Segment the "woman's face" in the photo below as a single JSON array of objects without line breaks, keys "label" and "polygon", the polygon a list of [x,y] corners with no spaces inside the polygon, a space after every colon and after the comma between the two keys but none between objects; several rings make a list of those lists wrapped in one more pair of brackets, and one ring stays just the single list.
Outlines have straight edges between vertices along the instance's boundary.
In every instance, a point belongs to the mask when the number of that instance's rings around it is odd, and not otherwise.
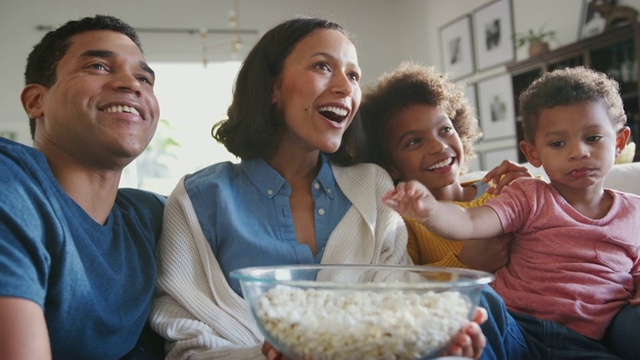
[{"label": "woman's face", "polygon": [[351,123],[360,104],[361,94],[359,83],[361,73],[358,64],[356,49],[349,39],[340,31],[327,29],[318,29],[301,39],[285,60],[281,74],[275,83],[272,95],[272,102],[282,114],[286,126],[281,143],[307,151],[321,151],[327,153],[332,153],[338,150],[345,130]]},{"label": "woman's face", "polygon": [[425,104],[415,104],[407,107],[396,113],[387,126],[387,147],[392,165],[387,169],[394,180],[408,181],[413,179],[422,182],[431,192],[436,192],[446,187],[457,183],[459,173],[464,161],[464,153],[461,141],[451,121],[443,111]]}]

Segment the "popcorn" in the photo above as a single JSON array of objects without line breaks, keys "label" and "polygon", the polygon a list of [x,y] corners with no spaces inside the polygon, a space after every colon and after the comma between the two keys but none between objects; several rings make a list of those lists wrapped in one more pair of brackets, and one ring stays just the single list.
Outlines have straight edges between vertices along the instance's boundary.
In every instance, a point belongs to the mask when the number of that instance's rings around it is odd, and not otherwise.
[{"label": "popcorn", "polygon": [[295,355],[309,359],[414,359],[437,354],[469,319],[470,303],[457,291],[432,292],[373,291],[345,291],[317,289],[305,289],[281,286],[269,290],[259,299],[256,314],[267,333]]}]

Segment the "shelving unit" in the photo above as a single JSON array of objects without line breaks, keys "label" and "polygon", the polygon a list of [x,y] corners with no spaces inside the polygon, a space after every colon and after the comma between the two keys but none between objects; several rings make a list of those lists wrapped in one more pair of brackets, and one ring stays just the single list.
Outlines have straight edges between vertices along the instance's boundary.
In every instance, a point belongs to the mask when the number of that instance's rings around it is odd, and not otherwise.
[{"label": "shelving unit", "polygon": [[[518,142],[523,139],[522,131],[517,106],[517,99],[521,92],[536,79],[544,73],[558,69],[583,65],[608,74],[619,82],[621,89],[621,96],[623,100],[632,139],[638,145],[635,156],[633,161],[640,161],[640,88],[638,62],[638,54],[640,54],[640,26],[637,22],[611,30],[607,32],[554,50],[525,60],[508,64],[507,71],[511,74],[516,108],[516,125]],[[520,161],[526,161],[525,157],[520,153]]]}]

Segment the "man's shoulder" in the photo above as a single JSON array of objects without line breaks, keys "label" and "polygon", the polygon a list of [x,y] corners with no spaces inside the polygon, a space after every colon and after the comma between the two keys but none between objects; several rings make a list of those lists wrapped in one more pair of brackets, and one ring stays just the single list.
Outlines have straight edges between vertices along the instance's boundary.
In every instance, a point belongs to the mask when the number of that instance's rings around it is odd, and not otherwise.
[{"label": "man's shoulder", "polygon": [[8,139],[0,137],[0,161],[3,165],[3,167],[12,166],[9,164],[15,164],[15,166],[23,167],[25,163],[31,163],[40,161],[44,161],[44,155],[34,148]]}]

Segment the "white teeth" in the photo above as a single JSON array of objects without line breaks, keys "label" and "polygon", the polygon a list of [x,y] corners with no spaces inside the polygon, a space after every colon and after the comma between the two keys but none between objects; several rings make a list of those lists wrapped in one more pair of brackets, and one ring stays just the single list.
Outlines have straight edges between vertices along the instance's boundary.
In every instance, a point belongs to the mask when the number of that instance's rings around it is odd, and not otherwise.
[{"label": "white teeth", "polygon": [[348,113],[349,112],[345,109],[333,106],[326,106],[319,108],[319,111],[326,111],[331,112],[339,116],[343,117],[347,115]]},{"label": "white teeth", "polygon": [[131,113],[139,116],[139,113],[135,108],[127,106],[118,105],[114,105],[112,106],[103,110],[103,111],[109,113],[123,112],[127,113]]},{"label": "white teeth", "polygon": [[432,167],[427,168],[427,170],[433,170],[447,166],[452,163],[453,159],[452,158],[448,158],[444,160],[431,166]]}]

